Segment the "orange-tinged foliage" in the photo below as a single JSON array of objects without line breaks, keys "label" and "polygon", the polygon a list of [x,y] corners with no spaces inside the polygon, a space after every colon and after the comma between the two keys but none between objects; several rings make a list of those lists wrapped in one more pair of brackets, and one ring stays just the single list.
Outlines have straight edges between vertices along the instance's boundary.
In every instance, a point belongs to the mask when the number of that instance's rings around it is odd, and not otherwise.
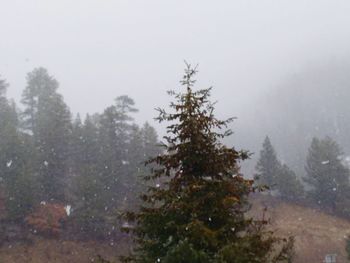
[{"label": "orange-tinged foliage", "polygon": [[32,230],[41,234],[52,236],[58,236],[62,229],[62,224],[67,218],[67,214],[64,206],[60,204],[50,203],[46,204],[40,204],[34,212],[28,215],[25,219],[26,223],[34,229]]}]

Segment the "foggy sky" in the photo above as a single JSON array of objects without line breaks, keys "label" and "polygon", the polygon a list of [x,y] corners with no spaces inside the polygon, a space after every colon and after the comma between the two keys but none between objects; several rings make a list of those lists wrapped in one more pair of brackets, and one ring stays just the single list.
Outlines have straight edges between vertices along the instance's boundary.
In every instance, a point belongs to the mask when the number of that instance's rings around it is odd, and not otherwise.
[{"label": "foggy sky", "polygon": [[244,118],[244,107],[254,107],[255,98],[277,84],[280,80],[301,70],[309,65],[321,63],[349,54],[350,44],[350,1],[301,0],[297,1],[271,0],[242,1],[168,0],[37,0],[0,0],[0,74],[11,84],[7,94],[18,102],[25,83],[26,73],[39,66],[45,67],[60,82],[60,90],[73,113],[101,112],[104,108],[112,104],[115,97],[126,94],[134,98],[140,111],[137,117],[138,122],[151,121],[156,114],[153,108],[167,105],[170,99],[164,91],[178,88],[184,66],[183,59],[191,63],[199,63],[198,87],[214,86],[213,99],[218,100],[218,111],[220,115]]}]

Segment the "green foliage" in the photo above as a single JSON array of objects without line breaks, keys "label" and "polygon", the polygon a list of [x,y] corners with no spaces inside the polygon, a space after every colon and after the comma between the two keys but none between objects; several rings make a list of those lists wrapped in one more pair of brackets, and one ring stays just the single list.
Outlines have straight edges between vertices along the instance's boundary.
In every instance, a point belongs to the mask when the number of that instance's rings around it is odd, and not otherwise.
[{"label": "green foliage", "polygon": [[206,263],[210,262],[208,257],[204,251],[198,250],[195,249],[192,244],[185,240],[186,241],[181,241],[170,249],[161,262],[170,263],[185,263],[189,262],[198,263]]},{"label": "green foliage", "polygon": [[145,161],[149,156],[157,155],[158,151],[155,146],[158,142],[156,130],[147,123],[141,127],[135,124],[131,115],[136,112],[134,100],[127,96],[120,96],[116,98],[114,105],[107,107],[102,114],[89,115],[82,121],[79,116],[72,122],[70,112],[62,97],[58,92],[59,85],[56,79],[43,68],[37,68],[27,74],[27,85],[22,94],[23,111],[19,117],[15,104],[6,99],[6,89],[8,85],[5,80],[0,79],[0,178],[1,208],[5,203],[7,219],[16,220],[21,220],[41,202],[68,204],[72,205],[72,211],[68,223],[74,225],[78,231],[86,233],[89,237],[106,237],[120,223],[116,218],[119,211],[128,208],[136,208],[138,200],[137,195],[145,187],[140,178],[151,168],[143,166]]},{"label": "green foliage", "polygon": [[128,143],[131,139],[131,135],[133,127],[132,123],[133,119],[130,114],[137,111],[134,107],[134,101],[127,96],[121,96],[116,99],[115,105],[108,107],[100,117],[100,127],[99,132],[101,149],[100,147],[100,156],[98,160],[100,167],[101,165],[100,173],[102,182],[109,197],[106,201],[114,209],[121,205],[121,201],[127,196],[128,192],[127,186],[131,179],[130,176],[130,163],[131,163],[129,150],[130,144]]},{"label": "green foliage", "polygon": [[57,93],[58,83],[54,78],[49,75],[46,69],[42,68],[37,68],[27,75],[27,86],[23,92],[22,99],[25,109],[22,115],[23,121],[23,125],[32,136],[34,148],[32,153],[35,169],[33,169],[37,174],[40,184],[40,198],[43,200],[61,202],[65,201],[65,177],[68,173],[68,166],[69,139],[71,132],[71,121],[69,109],[64,102],[62,96]]},{"label": "green foliage", "polygon": [[[215,118],[213,113],[214,107],[209,100],[211,88],[193,92],[192,87],[195,82],[193,78],[197,70],[187,67],[182,83],[186,88],[186,92],[177,94],[170,92],[177,100],[170,105],[174,113],[168,113],[161,109],[158,120],[171,122],[167,129],[169,135],[164,137],[167,143],[163,145],[166,151],[148,162],[155,165],[152,173],[144,178],[156,184],[148,187],[147,193],[143,195],[144,203],[141,207],[139,212],[127,214],[127,219],[134,222],[134,227],[124,229],[134,234],[136,245],[135,252],[127,258],[122,258],[126,262],[152,263],[157,262],[282,262],[287,259],[289,250],[285,249],[287,241],[276,238],[263,227],[268,223],[264,220],[255,220],[246,216],[246,212],[249,208],[248,195],[255,191],[252,180],[244,179],[239,172],[239,162],[248,158],[248,153],[224,146],[220,141],[225,137],[231,134],[230,130],[220,133],[220,129],[225,129],[232,119],[222,121]],[[283,243],[279,249],[274,246]]]},{"label": "green foliage", "polygon": [[304,197],[304,191],[303,186],[297,178],[296,174],[288,166],[284,164],[282,165],[278,158],[269,138],[270,137],[266,137],[263,144],[263,148],[260,153],[260,158],[256,166],[257,173],[256,178],[258,182],[261,186],[267,185],[269,189],[273,190],[274,193],[282,198],[282,199],[290,201],[298,201]]},{"label": "green foliage", "polygon": [[136,111],[133,100],[125,95],[116,99],[115,105],[109,107],[101,114],[86,118],[84,124],[77,118],[73,126],[71,149],[71,157],[73,161],[71,165],[73,172],[76,176],[72,182],[74,195],[72,198],[75,209],[72,218],[80,231],[84,231],[94,237],[105,237],[115,228],[116,222],[115,218],[122,210],[135,208],[138,201],[137,197],[143,187],[139,177],[145,173],[146,169],[144,165],[146,158],[155,152],[155,145],[157,141],[157,135],[154,129],[146,123],[141,129],[134,123],[131,114]]},{"label": "green foliage", "polygon": [[257,173],[256,175],[256,179],[261,185],[265,185],[272,189],[276,186],[276,179],[277,179],[281,164],[280,163],[277,158],[277,156],[269,138],[267,135],[263,143],[263,147],[261,151],[260,152],[260,157],[257,163],[256,168]]},{"label": "green foliage", "polygon": [[10,103],[5,96],[7,84],[4,80],[0,80],[0,165],[0,183],[1,187],[5,193],[5,200],[6,210],[8,218],[14,220],[23,218],[32,208],[34,201],[34,187],[33,174],[30,168],[30,164],[28,160],[29,154],[28,150],[31,146],[27,139],[27,136],[19,131],[19,123],[16,108],[14,103]]},{"label": "green foliage", "polygon": [[323,207],[335,212],[341,208],[336,204],[344,203],[350,189],[349,186],[349,169],[343,165],[341,159],[342,151],[335,141],[333,141],[329,136],[321,140],[314,138],[309,149],[306,166],[306,177],[303,179],[308,183],[311,188],[309,195],[312,199]]},{"label": "green foliage", "polygon": [[8,218],[13,220],[22,219],[32,210],[36,200],[35,195],[36,188],[35,187],[35,182],[31,176],[22,171],[17,175],[13,177],[8,179],[6,183],[6,190],[7,196],[6,201],[6,205],[8,216]]},{"label": "green foliage", "polygon": [[277,188],[282,199],[289,201],[299,201],[304,198],[304,194],[305,195],[303,186],[299,180],[298,180],[296,175],[294,171],[290,169],[287,165],[282,165],[278,176],[276,182],[276,188]]}]

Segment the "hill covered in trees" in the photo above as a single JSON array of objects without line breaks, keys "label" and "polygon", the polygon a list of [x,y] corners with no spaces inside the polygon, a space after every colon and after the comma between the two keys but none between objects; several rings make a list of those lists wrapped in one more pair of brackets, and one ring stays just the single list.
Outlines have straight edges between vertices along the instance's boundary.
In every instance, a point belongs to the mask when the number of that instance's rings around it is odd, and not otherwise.
[{"label": "hill covered in trees", "polygon": [[[128,257],[123,258],[124,262],[217,262],[230,262],[239,257],[241,263],[250,262],[291,262],[292,240],[285,237],[303,235],[292,231],[304,228],[311,231],[309,235],[316,235],[317,229],[304,225],[292,223],[280,226],[282,211],[292,207],[311,218],[317,210],[350,218],[349,206],[350,172],[346,158],[339,144],[330,136],[316,137],[325,133],[315,133],[302,155],[300,148],[289,164],[285,162],[283,146],[292,142],[288,139],[274,149],[274,141],[267,136],[262,145],[254,179],[252,175],[243,176],[240,169],[241,162],[249,158],[249,152],[225,146],[222,141],[233,132],[227,127],[233,119],[223,120],[215,119],[214,106],[209,99],[211,89],[193,90],[195,70],[188,65],[182,83],[186,89],[184,93],[168,92],[176,98],[170,105],[172,113],[159,109],[159,122],[169,122],[164,142],[159,142],[155,129],[146,122],[141,126],[135,123],[132,116],[137,111],[133,99],[125,95],[116,97],[114,104],[105,108],[103,112],[74,118],[59,91],[58,81],[43,68],[35,69],[27,75],[27,85],[24,89],[20,108],[6,97],[7,82],[3,78],[0,82],[0,174],[1,244],[12,244],[16,241],[37,243],[39,236],[81,243],[91,240],[114,245],[125,237],[120,228],[134,234],[133,250]],[[261,191],[266,193],[261,199],[282,199],[269,215],[280,215],[273,218],[275,224],[269,227],[269,221],[257,214],[253,218],[249,217],[251,195]],[[275,226],[292,230],[275,235],[273,230]],[[333,136],[339,140],[343,139],[336,128]],[[343,256],[343,251],[336,245],[335,251]],[[336,113],[331,120],[342,121]],[[300,170],[301,157],[306,169]],[[299,247],[296,251],[301,255],[305,252]],[[335,126],[327,127],[323,129],[330,132]],[[283,131],[285,124],[277,122]],[[298,166],[293,165],[293,161],[298,159]],[[260,202],[252,213],[262,206]],[[345,123],[340,130],[347,130]],[[281,116],[284,121],[286,110]],[[307,129],[309,135],[314,131]]]},{"label": "hill covered in trees", "polygon": [[[23,222],[29,222],[30,231],[34,233],[43,232],[42,234],[57,234],[57,226],[52,224],[52,220],[59,222],[64,217],[60,211],[66,210],[71,232],[81,237],[90,236],[113,239],[113,235],[118,231],[120,223],[117,219],[118,214],[126,207],[130,208],[136,206],[139,192],[143,189],[143,184],[139,179],[146,171],[143,161],[159,152],[156,146],[158,142],[156,130],[147,123],[140,126],[133,121],[132,114],[137,111],[134,101],[128,96],[120,96],[115,99],[115,104],[108,107],[101,113],[86,116],[81,119],[79,115],[73,118],[68,106],[59,92],[59,82],[43,68],[37,68],[27,74],[27,85],[24,89],[21,102],[22,107],[17,107],[14,102],[7,99],[6,92],[8,85],[3,78],[0,82],[0,184],[3,225],[12,224],[23,226]],[[6,239],[7,231],[5,226],[1,238]]]}]

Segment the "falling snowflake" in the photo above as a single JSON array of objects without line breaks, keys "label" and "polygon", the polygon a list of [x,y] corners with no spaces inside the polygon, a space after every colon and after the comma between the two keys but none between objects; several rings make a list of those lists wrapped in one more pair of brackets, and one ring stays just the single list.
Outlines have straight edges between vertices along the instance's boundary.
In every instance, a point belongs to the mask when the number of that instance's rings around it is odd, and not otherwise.
[{"label": "falling snowflake", "polygon": [[71,212],[71,205],[67,205],[64,207],[66,212],[67,216],[70,216]]},{"label": "falling snowflake", "polygon": [[8,167],[10,167],[12,164],[12,160],[11,160],[7,162],[6,165]]}]

